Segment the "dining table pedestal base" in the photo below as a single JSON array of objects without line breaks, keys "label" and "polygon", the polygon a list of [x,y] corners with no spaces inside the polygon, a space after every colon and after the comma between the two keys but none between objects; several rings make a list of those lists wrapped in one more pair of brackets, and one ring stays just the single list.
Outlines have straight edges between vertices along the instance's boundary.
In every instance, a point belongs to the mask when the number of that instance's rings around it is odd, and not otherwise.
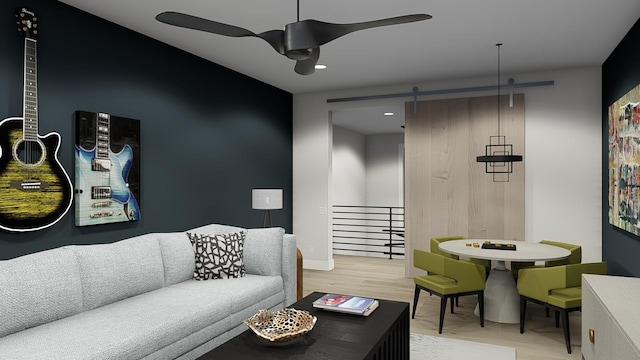
[{"label": "dining table pedestal base", "polygon": [[[508,324],[519,323],[520,319],[519,298],[515,280],[510,270],[506,269],[504,265],[504,261],[499,261],[497,267],[491,270],[485,285],[484,298],[484,318],[489,321]],[[474,313],[479,316],[479,308],[477,305]]]},{"label": "dining table pedestal base", "polygon": [[[570,251],[561,247],[545,244],[520,241],[479,239],[463,239],[443,242],[439,244],[439,250],[461,257],[497,261],[497,266],[490,273],[486,281],[484,293],[484,316],[486,320],[502,323],[519,323],[520,319],[519,298],[515,280],[511,272],[505,266],[506,261],[513,262],[538,262],[565,259],[571,255]],[[480,244],[493,245],[497,248],[483,248]],[[479,314],[477,307],[475,313]]]}]

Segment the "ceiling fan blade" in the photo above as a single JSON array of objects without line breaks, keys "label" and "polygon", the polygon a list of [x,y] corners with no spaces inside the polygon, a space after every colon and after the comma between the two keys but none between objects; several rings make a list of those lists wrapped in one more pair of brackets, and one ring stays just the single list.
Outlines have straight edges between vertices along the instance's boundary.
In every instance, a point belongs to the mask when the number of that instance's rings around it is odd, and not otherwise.
[{"label": "ceiling fan blade", "polygon": [[208,32],[226,36],[235,37],[256,36],[258,35],[246,29],[235,26],[217,22],[191,15],[175,12],[164,12],[156,15],[156,20],[168,24],[181,27]]},{"label": "ceiling fan blade", "polygon": [[377,20],[357,23],[345,24],[341,24],[329,23],[316,20],[310,19],[288,24],[285,29],[285,39],[286,43],[285,48],[288,50],[296,50],[314,48],[318,47],[340,37],[355,31],[384,26],[394,25],[431,19],[433,16],[426,14],[414,14]]},{"label": "ceiling fan blade", "polygon": [[319,58],[320,48],[316,47],[311,49],[311,55],[306,59],[301,60],[297,60],[294,68],[295,72],[301,75],[312,75],[315,71],[315,66]]},{"label": "ceiling fan blade", "polygon": [[277,51],[281,54],[284,54],[283,38],[284,34],[284,30],[274,30],[265,32],[258,34],[243,28],[214,21],[187,14],[175,12],[164,12],[156,15],[156,20],[167,24],[185,28],[207,32],[230,37],[257,37],[266,41]]},{"label": "ceiling fan blade", "polygon": [[257,37],[261,38],[267,42],[279,53],[285,55],[284,44],[284,30],[271,30],[258,34],[257,33]]}]

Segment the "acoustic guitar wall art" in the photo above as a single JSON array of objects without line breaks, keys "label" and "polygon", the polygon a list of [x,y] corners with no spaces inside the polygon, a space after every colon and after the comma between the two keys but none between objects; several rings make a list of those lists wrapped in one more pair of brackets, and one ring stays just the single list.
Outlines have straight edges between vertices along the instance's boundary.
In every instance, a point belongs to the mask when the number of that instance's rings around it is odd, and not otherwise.
[{"label": "acoustic guitar wall art", "polygon": [[52,132],[44,136],[38,134],[37,80],[36,39],[38,32],[37,18],[33,12],[23,8],[16,11],[18,31],[25,36],[24,49],[24,62],[23,117],[8,118],[0,122],[0,229],[18,232],[34,231],[46,228],[58,222],[70,208],[73,197],[71,180],[57,158],[62,138],[58,133]]}]

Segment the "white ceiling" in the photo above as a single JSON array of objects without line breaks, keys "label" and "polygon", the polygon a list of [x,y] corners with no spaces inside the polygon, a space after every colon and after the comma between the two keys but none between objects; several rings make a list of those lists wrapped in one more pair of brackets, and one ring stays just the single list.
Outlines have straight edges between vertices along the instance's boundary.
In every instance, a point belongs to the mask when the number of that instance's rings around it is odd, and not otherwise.
[{"label": "white ceiling", "polygon": [[[374,106],[363,108],[352,108],[332,111],[331,117],[333,125],[339,126],[366,135],[392,133],[399,133],[403,132],[404,120],[405,118],[404,101],[402,98],[396,105]],[[383,115],[386,113],[391,113],[394,115]]]},{"label": "white ceiling", "polygon": [[434,16],[431,20],[364,30],[352,33],[321,46],[319,62],[329,67],[308,76],[297,75],[293,69],[296,62],[277,53],[263,40],[256,38],[233,38],[170,26],[154,19],[162,11],[178,11],[245,28],[256,33],[276,29],[283,29],[285,24],[296,21],[296,0],[59,0],[62,2],[292,93],[300,93],[362,87],[487,76],[495,74],[496,42],[504,43],[501,52],[503,74],[575,67],[601,65],[607,57],[640,16],[640,0],[366,0],[300,0],[300,19],[310,18],[327,22],[342,23],[358,22],[416,13],[425,13]]}]

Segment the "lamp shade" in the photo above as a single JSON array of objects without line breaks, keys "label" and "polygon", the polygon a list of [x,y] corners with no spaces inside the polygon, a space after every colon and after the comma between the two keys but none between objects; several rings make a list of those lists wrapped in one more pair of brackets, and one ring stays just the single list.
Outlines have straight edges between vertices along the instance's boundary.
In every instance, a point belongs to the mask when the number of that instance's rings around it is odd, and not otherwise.
[{"label": "lamp shade", "polygon": [[274,209],[283,209],[283,193],[282,189],[252,189],[252,208],[255,209],[269,210]]}]

